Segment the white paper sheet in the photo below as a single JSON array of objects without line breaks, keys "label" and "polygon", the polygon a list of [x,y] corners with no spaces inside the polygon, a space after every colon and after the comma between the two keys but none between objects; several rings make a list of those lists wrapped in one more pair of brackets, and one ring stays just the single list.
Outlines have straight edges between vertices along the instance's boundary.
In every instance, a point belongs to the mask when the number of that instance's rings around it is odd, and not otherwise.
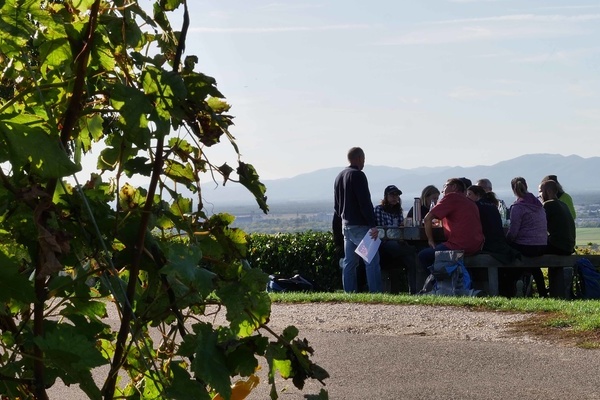
[{"label": "white paper sheet", "polygon": [[381,242],[381,240],[378,236],[377,239],[373,240],[370,235],[370,231],[369,230],[359,244],[355,251],[359,255],[366,261],[364,262],[370,263],[377,252]]}]

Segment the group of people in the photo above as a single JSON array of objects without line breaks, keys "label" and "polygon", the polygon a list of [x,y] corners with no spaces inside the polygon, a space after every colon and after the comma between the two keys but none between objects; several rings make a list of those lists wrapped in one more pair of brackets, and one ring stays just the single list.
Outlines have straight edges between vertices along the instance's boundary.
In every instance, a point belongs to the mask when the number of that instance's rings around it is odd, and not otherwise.
[{"label": "group of people", "polygon": [[[479,179],[474,186],[468,178],[452,178],[447,180],[441,192],[433,185],[426,186],[421,193],[421,211],[422,221],[415,221],[415,225],[423,224],[427,239],[427,247],[418,249],[402,241],[390,240],[382,242],[379,252],[365,265],[367,285],[370,292],[382,292],[382,278],[380,260],[387,259],[404,266],[407,272],[409,293],[418,293],[416,275],[417,257],[421,268],[425,271],[434,263],[436,250],[464,250],[465,255],[472,255],[482,251],[489,253],[500,261],[507,264],[522,255],[532,257],[548,254],[569,255],[575,251],[575,211],[572,199],[563,189],[555,175],[548,175],[540,181],[537,197],[529,191],[527,183],[523,177],[515,177],[511,182],[511,187],[516,199],[509,209],[494,193],[489,179]],[[362,171],[365,163],[365,153],[360,147],[353,147],[348,152],[349,166],[339,173],[334,184],[334,202],[335,216],[341,221],[344,243],[342,281],[345,292],[357,292],[357,269],[359,258],[355,251],[360,242],[367,233],[374,241],[379,235],[377,226],[404,226],[404,218],[400,196],[402,192],[395,184],[385,187],[381,204],[373,206],[366,176]],[[500,288],[502,294],[509,296],[520,296],[517,272],[507,269],[501,277]],[[541,269],[530,269],[540,297],[548,296]],[[439,243],[435,241],[433,231],[439,220],[444,230],[445,241]],[[411,219],[420,214],[411,208],[406,216]]]}]

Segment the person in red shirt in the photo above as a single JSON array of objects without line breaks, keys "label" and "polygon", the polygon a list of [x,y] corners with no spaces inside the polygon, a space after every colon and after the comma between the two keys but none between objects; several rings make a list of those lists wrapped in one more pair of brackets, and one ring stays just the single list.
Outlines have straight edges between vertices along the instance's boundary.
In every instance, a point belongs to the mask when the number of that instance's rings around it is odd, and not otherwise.
[{"label": "person in red shirt", "polygon": [[[466,189],[463,182],[457,178],[450,178],[442,189],[443,197],[427,214],[424,219],[425,232],[427,236],[429,247],[419,252],[418,256],[421,266],[426,270],[435,262],[435,251],[446,250],[464,250],[466,256],[480,252],[484,242],[484,237],[477,205],[466,197]],[[433,219],[442,220],[446,241],[437,245],[433,238]]]}]

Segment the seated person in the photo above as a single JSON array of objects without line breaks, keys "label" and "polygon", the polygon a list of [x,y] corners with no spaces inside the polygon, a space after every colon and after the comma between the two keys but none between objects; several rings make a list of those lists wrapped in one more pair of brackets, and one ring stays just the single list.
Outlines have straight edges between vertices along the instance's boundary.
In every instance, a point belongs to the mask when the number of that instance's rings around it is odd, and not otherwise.
[{"label": "seated person", "polygon": [[[420,198],[421,202],[421,213],[422,219],[429,211],[433,202],[434,206],[438,201],[440,195],[440,191],[433,185],[428,185],[422,190]],[[413,218],[413,207],[411,207],[407,214],[407,218]],[[414,226],[419,226],[415,221]]]},{"label": "seated person", "polygon": [[[505,203],[503,199],[497,199],[498,204],[497,206],[501,216],[501,219],[508,220],[509,218],[509,209]],[[492,184],[490,180],[486,178],[482,178],[477,181],[476,185],[482,187],[485,191],[489,193],[489,192],[493,193],[493,189]]]},{"label": "seated person", "polygon": [[[505,236],[500,212],[498,208],[498,200],[493,192],[487,192],[481,185],[472,186],[467,189],[467,197],[476,203],[479,210],[483,233],[485,239],[482,251],[486,252],[503,264],[509,264],[516,259],[520,257],[520,253],[509,245]],[[500,268],[499,273],[499,294],[508,297],[513,296],[513,274]],[[482,280],[486,278],[478,268],[470,272],[474,279]]]},{"label": "seated person", "polygon": [[[516,198],[510,209],[511,224],[507,233],[507,237],[509,244],[525,256],[532,257],[542,256],[545,253],[547,241],[547,223],[544,209],[541,203],[533,194],[528,191],[527,183],[523,177],[514,177],[511,182],[511,187]],[[544,278],[540,268],[531,268],[530,271],[535,281],[540,297],[546,297],[547,295]],[[524,294],[517,291],[516,296],[521,296]],[[512,271],[518,274],[519,271]]]},{"label": "seated person", "polygon": [[475,202],[479,210],[481,224],[485,240],[482,250],[489,253],[501,262],[505,264],[510,263],[518,252],[515,251],[509,246],[505,236],[500,213],[498,209],[498,200],[493,192],[486,192],[484,188],[478,185],[467,188],[467,198]]},{"label": "seated person", "polygon": [[[429,247],[420,251],[418,257],[422,268],[426,270],[434,263],[436,250],[464,250],[465,255],[471,255],[481,251],[484,242],[484,238],[478,209],[474,202],[466,198],[466,189],[463,182],[457,178],[450,178],[444,186],[442,199],[425,215],[425,232],[427,236]],[[433,219],[442,220],[446,241],[439,244],[435,243],[433,235]]]},{"label": "seated person", "polygon": [[[415,251],[413,247],[402,241],[396,240],[383,240],[379,250],[381,258],[382,278],[389,274],[390,282],[389,292],[394,293],[399,293],[402,286],[398,274],[400,271],[400,267],[404,267],[407,272],[409,293],[413,294],[417,292],[415,271],[416,265]],[[400,195],[403,193],[394,185],[390,185],[385,188],[383,198],[380,204],[373,208],[378,226],[395,227],[399,227],[403,225],[403,214]]]},{"label": "seated person", "polygon": [[576,233],[576,227],[570,211],[567,205],[558,199],[558,186],[556,182],[551,180],[546,180],[540,186],[540,193],[546,215],[548,235],[546,254],[569,255],[575,251]]},{"label": "seated person", "polygon": [[576,212],[574,206],[572,197],[567,193],[564,190],[561,184],[559,183],[556,175],[548,175],[543,178],[541,183],[546,182],[544,181],[550,180],[555,181],[558,189],[557,198],[562,202],[567,205],[567,206],[574,221],[576,218]]}]

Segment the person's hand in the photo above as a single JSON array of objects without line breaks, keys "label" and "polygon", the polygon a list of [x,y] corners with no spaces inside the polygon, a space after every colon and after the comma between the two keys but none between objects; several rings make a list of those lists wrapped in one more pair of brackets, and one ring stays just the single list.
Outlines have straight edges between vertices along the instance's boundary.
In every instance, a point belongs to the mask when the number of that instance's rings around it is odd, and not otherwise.
[{"label": "person's hand", "polygon": [[370,235],[373,240],[377,239],[379,232],[379,230],[375,227],[374,227],[370,229]]}]

